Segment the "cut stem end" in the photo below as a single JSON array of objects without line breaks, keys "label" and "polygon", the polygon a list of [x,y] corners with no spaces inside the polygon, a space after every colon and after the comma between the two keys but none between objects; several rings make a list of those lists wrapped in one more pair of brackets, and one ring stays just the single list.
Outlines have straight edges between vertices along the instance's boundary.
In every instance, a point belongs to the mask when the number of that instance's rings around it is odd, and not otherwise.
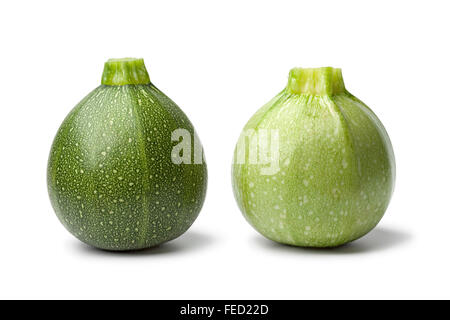
[{"label": "cut stem end", "polygon": [[295,68],[290,71],[287,88],[291,93],[300,94],[323,95],[333,95],[346,92],[342,76],[341,69],[328,67],[321,68]]},{"label": "cut stem end", "polygon": [[104,85],[108,85],[115,86],[119,85],[140,84],[150,84],[150,79],[144,63],[144,59],[128,58],[124,58],[122,59],[109,59],[105,64],[101,83]]}]

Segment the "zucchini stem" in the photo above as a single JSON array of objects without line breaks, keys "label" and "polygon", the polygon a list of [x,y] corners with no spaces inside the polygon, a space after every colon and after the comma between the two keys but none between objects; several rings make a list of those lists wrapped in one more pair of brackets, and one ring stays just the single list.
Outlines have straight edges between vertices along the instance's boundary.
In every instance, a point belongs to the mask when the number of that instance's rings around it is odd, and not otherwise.
[{"label": "zucchini stem", "polygon": [[295,68],[290,71],[287,88],[290,93],[299,94],[324,95],[333,95],[346,92],[342,76],[341,68],[324,67],[322,68]]},{"label": "zucchini stem", "polygon": [[103,85],[117,86],[124,85],[150,84],[150,79],[144,63],[144,59],[128,58],[124,58],[122,59],[110,59],[105,63],[102,78],[101,84]]}]

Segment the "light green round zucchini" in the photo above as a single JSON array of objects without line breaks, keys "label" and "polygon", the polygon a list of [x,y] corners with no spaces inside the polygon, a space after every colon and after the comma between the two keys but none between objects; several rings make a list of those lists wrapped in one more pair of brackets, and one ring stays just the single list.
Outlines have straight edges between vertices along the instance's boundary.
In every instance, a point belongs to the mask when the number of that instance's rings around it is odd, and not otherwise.
[{"label": "light green round zucchini", "polygon": [[[345,90],[341,69],[328,68],[306,69],[296,68],[290,71],[287,87],[258,111],[246,124],[236,148],[232,174],[235,197],[242,212],[249,223],[266,238],[285,244],[307,247],[333,247],[358,239],[374,228],[382,218],[388,206],[394,188],[395,174],[395,163],[393,149],[386,130],[375,114],[362,102]],[[267,146],[252,143],[267,140]],[[270,161],[260,161],[263,154]],[[246,143],[251,145],[243,149]]]}]

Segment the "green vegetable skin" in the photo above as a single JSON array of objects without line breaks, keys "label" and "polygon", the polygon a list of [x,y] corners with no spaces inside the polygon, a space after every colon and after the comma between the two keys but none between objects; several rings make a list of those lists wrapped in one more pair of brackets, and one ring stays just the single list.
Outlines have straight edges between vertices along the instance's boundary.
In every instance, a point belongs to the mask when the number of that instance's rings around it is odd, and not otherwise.
[{"label": "green vegetable skin", "polygon": [[245,127],[238,143],[248,143],[264,129],[270,132],[279,131],[279,171],[274,175],[262,174],[261,168],[267,168],[269,164],[253,163],[249,160],[250,150],[244,154],[245,162],[238,163],[240,149],[236,147],[232,173],[232,178],[235,197],[242,212],[249,223],[265,237],[284,244],[309,247],[333,247],[358,239],[375,227],[385,213],[393,191],[395,176],[395,164],[393,151],[388,135],[380,121],[368,107],[345,89],[340,69],[320,68],[316,69],[291,69],[287,87],[254,115]]},{"label": "green vegetable skin", "polygon": [[173,164],[171,157],[172,148],[177,142],[172,142],[171,135],[174,130],[181,128],[188,130],[194,142],[194,128],[183,112],[165,95],[151,83],[142,59],[118,59],[108,61],[105,66],[101,85],[90,93],[71,111],[62,124],[53,143],[48,164],[48,189],[52,205],[62,224],[76,237],[89,245],[108,250],[133,250],[151,247],[178,237],[190,227],[198,215],[205,197],[207,181],[207,170],[205,162],[198,164]]}]

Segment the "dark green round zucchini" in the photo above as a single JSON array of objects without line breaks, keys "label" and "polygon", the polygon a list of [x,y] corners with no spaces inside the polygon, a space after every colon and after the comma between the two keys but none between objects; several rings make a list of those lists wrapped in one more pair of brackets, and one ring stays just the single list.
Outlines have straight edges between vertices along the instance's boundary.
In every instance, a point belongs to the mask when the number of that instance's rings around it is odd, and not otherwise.
[{"label": "dark green round zucchini", "polygon": [[[207,179],[207,170],[201,146],[190,121],[177,105],[151,83],[143,59],[110,59],[105,65],[101,85],[86,96],[69,114],[61,125],[53,143],[48,164],[48,189],[52,205],[62,224],[75,236],[82,241],[95,247],[108,250],[135,250],[151,247],[176,238],[185,232],[198,216],[205,198]],[[179,148],[178,142],[184,143],[185,148]],[[181,156],[182,162],[175,157]]]}]

